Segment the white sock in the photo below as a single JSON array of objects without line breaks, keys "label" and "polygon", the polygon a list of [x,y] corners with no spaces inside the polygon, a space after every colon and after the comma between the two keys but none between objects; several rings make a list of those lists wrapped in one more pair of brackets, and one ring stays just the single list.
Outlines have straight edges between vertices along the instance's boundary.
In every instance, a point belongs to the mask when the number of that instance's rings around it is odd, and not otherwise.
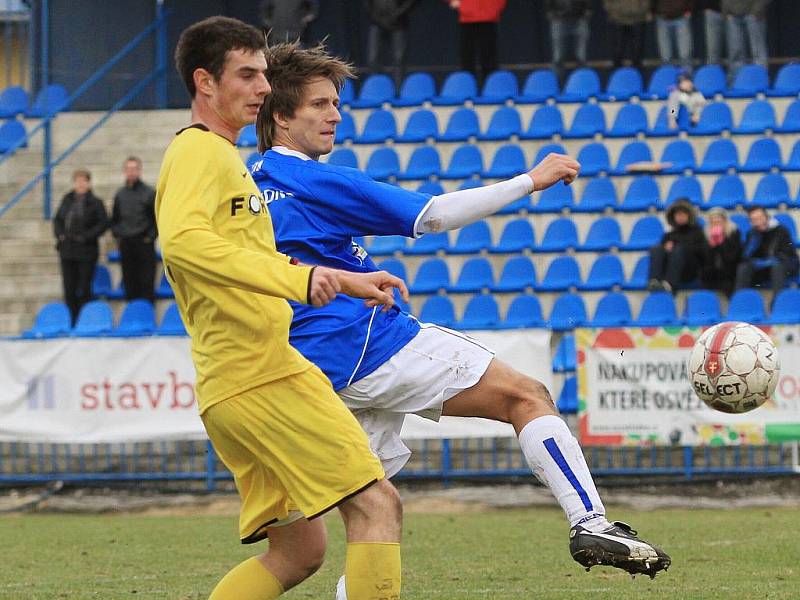
[{"label": "white sock", "polygon": [[347,600],[346,588],[345,581],[345,576],[341,576],[337,584],[336,596],[336,600]]},{"label": "white sock", "polygon": [[572,527],[580,523],[592,530],[602,529],[608,526],[605,516],[605,509],[596,489],[580,446],[563,420],[559,416],[545,415],[534,419],[523,428],[519,436],[520,445],[530,467],[539,480],[549,488],[563,509]]}]

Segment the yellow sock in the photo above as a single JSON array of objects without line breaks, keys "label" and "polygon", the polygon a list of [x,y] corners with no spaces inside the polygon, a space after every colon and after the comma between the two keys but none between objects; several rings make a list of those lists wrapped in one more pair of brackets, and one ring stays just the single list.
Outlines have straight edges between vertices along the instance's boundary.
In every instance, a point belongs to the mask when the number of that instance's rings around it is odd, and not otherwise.
[{"label": "yellow sock", "polygon": [[401,585],[401,570],[400,543],[349,543],[347,547],[345,573],[346,591],[348,600],[399,600]]},{"label": "yellow sock", "polygon": [[209,600],[273,600],[279,597],[284,591],[282,585],[275,577],[255,556],[238,565],[226,574],[211,593]]}]

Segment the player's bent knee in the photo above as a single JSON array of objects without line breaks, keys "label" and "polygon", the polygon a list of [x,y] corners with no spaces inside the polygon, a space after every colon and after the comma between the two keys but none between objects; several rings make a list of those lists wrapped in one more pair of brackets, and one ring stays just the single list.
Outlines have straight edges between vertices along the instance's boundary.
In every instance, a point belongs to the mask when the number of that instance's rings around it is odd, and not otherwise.
[{"label": "player's bent knee", "polygon": [[549,414],[555,412],[555,406],[549,391],[545,385],[538,380],[525,376],[521,376],[520,379],[513,388],[511,400],[514,406],[510,409],[514,411],[524,410],[537,414]]},{"label": "player's bent knee", "polygon": [[386,479],[379,481],[345,503],[341,505],[340,510],[346,522],[351,521],[370,521],[399,522],[402,518],[402,505],[397,489]]}]

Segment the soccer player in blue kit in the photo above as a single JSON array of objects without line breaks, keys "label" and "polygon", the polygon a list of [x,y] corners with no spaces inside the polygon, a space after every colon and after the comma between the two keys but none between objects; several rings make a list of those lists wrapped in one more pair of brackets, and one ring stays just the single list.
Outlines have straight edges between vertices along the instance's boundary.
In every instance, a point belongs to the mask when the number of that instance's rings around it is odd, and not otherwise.
[{"label": "soccer player in blue kit", "polygon": [[[340,295],[323,309],[292,303],[294,313],[289,342],[326,374],[339,395],[361,423],[389,478],[399,471],[411,453],[399,438],[404,416],[412,413],[436,420],[440,415],[487,418],[512,424],[531,470],[554,494],[570,522],[570,551],[574,559],[587,568],[599,564],[653,576],[670,565],[670,556],[642,539],[624,522],[609,522],[579,444],[557,412],[546,386],[495,359],[493,351],[463,334],[420,321],[396,308],[386,312],[365,307],[362,301]],[[280,44],[267,49],[267,76],[272,88],[259,113],[257,124],[261,157],[251,169],[271,213],[279,251],[306,263],[358,272],[378,270],[368,253],[352,240],[359,236],[397,234],[415,238],[426,233],[457,229],[488,216],[517,199],[563,180],[568,185],[578,176],[580,164],[566,155],[551,154],[527,173],[492,185],[434,196],[375,181],[358,170],[321,163],[318,158],[332,150],[339,117],[338,93],[346,78],[353,75],[349,65],[328,54],[322,46],[305,50],[297,44]]]}]

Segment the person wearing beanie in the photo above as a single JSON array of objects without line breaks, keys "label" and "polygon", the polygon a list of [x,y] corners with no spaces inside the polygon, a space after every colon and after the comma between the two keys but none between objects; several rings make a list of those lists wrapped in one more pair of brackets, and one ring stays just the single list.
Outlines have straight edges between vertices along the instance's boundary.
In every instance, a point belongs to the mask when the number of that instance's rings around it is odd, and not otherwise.
[{"label": "person wearing beanie", "polygon": [[700,273],[706,251],[706,240],[702,228],[698,225],[694,208],[688,199],[683,198],[677,200],[667,208],[666,216],[671,229],[663,235],[661,242],[650,249],[650,257],[648,290],[675,292],[681,285],[694,281]]},{"label": "person wearing beanie", "polygon": [[735,223],[731,221],[726,210],[720,207],[715,207],[708,212],[705,230],[706,242],[706,255],[703,263],[702,282],[704,288],[722,291],[728,296],[732,294],[736,275],[737,265],[741,257],[742,245],[740,232]]}]

